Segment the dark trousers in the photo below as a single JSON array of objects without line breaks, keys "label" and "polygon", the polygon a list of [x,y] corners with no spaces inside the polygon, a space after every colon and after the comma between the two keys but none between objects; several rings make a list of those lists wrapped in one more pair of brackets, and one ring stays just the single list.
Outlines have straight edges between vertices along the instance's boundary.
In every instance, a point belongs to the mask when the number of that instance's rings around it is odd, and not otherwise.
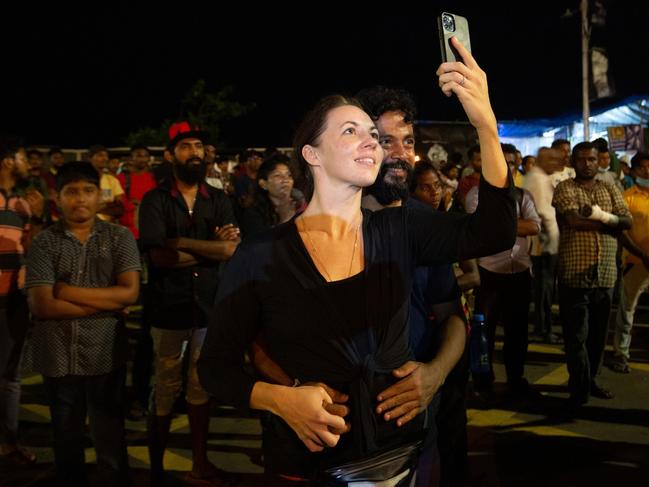
[{"label": "dark trousers", "polygon": [[146,325],[144,319],[140,328],[136,333],[136,343],[132,371],[132,395],[131,399],[139,402],[142,406],[146,408],[149,402],[150,396],[150,381],[153,371],[153,342],[150,331],[150,327]]},{"label": "dark trousers", "polygon": [[1,299],[4,301],[0,304],[0,443],[15,444],[18,440],[18,432],[20,400],[20,367],[25,340],[29,327],[28,310],[26,298],[20,293],[17,292]]},{"label": "dark trousers", "polygon": [[488,390],[492,387],[495,377],[493,370],[493,354],[495,345],[496,329],[498,322],[502,323],[504,330],[503,356],[508,382],[514,384],[523,377],[528,344],[528,317],[531,292],[531,277],[528,269],[524,272],[509,274],[494,273],[479,266],[481,283],[476,302],[476,310],[482,311],[485,316],[489,349],[490,374],[484,374],[480,377],[474,376],[475,387],[479,390]]},{"label": "dark trousers", "polygon": [[468,354],[468,346],[459,361],[447,377],[441,389],[441,395],[439,408],[436,418],[438,433],[438,446],[440,461],[440,487],[464,487],[467,476],[468,464],[467,458],[468,446],[467,436],[466,389],[469,375]]},{"label": "dark trousers", "polygon": [[556,273],[556,268],[558,257],[557,255],[544,254],[540,256],[532,256],[533,271],[534,309],[534,332],[538,335],[549,336],[552,331],[552,313],[551,309],[553,298]]},{"label": "dark trousers", "polygon": [[128,467],[126,446],[124,432],[124,406],[125,366],[109,373],[96,376],[82,376],[68,375],[56,378],[44,377],[45,390],[49,401],[54,435],[54,451],[58,485],[86,485],[84,449],[84,429],[86,414],[89,418],[90,431],[96,452],[99,477],[103,486],[125,486],[128,482]]},{"label": "dark trousers", "polygon": [[[147,311],[156,306],[150,289],[147,282],[141,282],[141,293],[142,311],[140,329],[136,331],[135,338],[136,342],[133,359],[133,364],[131,373],[132,391],[130,399],[133,401],[137,401],[146,408],[149,403],[150,397],[150,380],[153,373],[153,341],[151,335],[151,323]],[[144,270],[146,267],[146,263],[143,259],[142,264]]]},{"label": "dark trousers", "polygon": [[601,368],[607,335],[613,288],[573,288],[560,285],[559,290],[561,323],[562,323],[569,379],[569,388],[571,399],[583,402],[588,399],[591,385]]}]

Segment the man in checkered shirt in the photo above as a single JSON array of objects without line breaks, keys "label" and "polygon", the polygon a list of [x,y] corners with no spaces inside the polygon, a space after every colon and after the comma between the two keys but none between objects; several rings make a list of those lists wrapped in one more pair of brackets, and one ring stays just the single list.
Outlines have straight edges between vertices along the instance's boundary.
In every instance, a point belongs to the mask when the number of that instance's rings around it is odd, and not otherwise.
[{"label": "man in checkered shirt", "polygon": [[591,142],[576,144],[572,153],[572,161],[576,174],[575,178],[563,181],[556,187],[553,200],[560,229],[559,266],[558,270],[560,309],[568,368],[571,409],[575,409],[586,403],[590,396],[606,399],[613,398],[612,393],[598,385],[595,380],[601,366],[606,338],[613,291],[617,275],[616,261],[617,237],[621,231],[631,228],[632,222],[631,215],[618,189],[612,184],[594,179],[598,171],[598,152]]}]

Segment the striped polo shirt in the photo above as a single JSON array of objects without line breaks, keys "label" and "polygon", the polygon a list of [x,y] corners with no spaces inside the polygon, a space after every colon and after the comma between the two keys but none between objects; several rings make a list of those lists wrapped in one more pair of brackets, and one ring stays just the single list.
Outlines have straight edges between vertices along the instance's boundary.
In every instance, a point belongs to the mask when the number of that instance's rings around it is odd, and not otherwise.
[{"label": "striped polo shirt", "polygon": [[24,239],[28,233],[31,214],[29,205],[26,200],[14,193],[8,193],[0,188],[0,307],[5,307],[8,294],[24,287],[25,270],[24,259]]}]

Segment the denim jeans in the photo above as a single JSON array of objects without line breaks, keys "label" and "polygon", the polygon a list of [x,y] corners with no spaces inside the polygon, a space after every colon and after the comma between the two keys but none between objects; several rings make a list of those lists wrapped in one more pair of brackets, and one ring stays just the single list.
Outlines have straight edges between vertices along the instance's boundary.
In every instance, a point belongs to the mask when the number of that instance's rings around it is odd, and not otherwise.
[{"label": "denim jeans", "polygon": [[15,444],[17,440],[19,407],[20,401],[20,366],[25,338],[29,327],[27,301],[21,293],[14,293],[8,297],[4,307],[0,307],[0,443]]},{"label": "denim jeans", "polygon": [[45,390],[49,401],[54,433],[54,450],[57,480],[60,485],[86,485],[84,449],[84,431],[86,415],[88,415],[90,431],[97,456],[97,463],[100,482],[107,486],[125,486],[128,482],[128,467],[124,428],[124,407],[125,367],[121,367],[109,373],[96,376],[82,376],[68,375],[61,377],[44,377]]}]

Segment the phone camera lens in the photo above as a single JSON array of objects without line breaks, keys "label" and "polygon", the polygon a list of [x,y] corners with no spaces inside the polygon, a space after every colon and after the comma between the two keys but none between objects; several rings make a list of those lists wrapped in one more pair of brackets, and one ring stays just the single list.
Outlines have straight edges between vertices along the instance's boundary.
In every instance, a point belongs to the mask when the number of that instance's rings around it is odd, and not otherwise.
[{"label": "phone camera lens", "polygon": [[455,30],[455,25],[454,18],[450,15],[446,14],[442,16],[442,22],[443,26],[446,31],[454,32]]}]

